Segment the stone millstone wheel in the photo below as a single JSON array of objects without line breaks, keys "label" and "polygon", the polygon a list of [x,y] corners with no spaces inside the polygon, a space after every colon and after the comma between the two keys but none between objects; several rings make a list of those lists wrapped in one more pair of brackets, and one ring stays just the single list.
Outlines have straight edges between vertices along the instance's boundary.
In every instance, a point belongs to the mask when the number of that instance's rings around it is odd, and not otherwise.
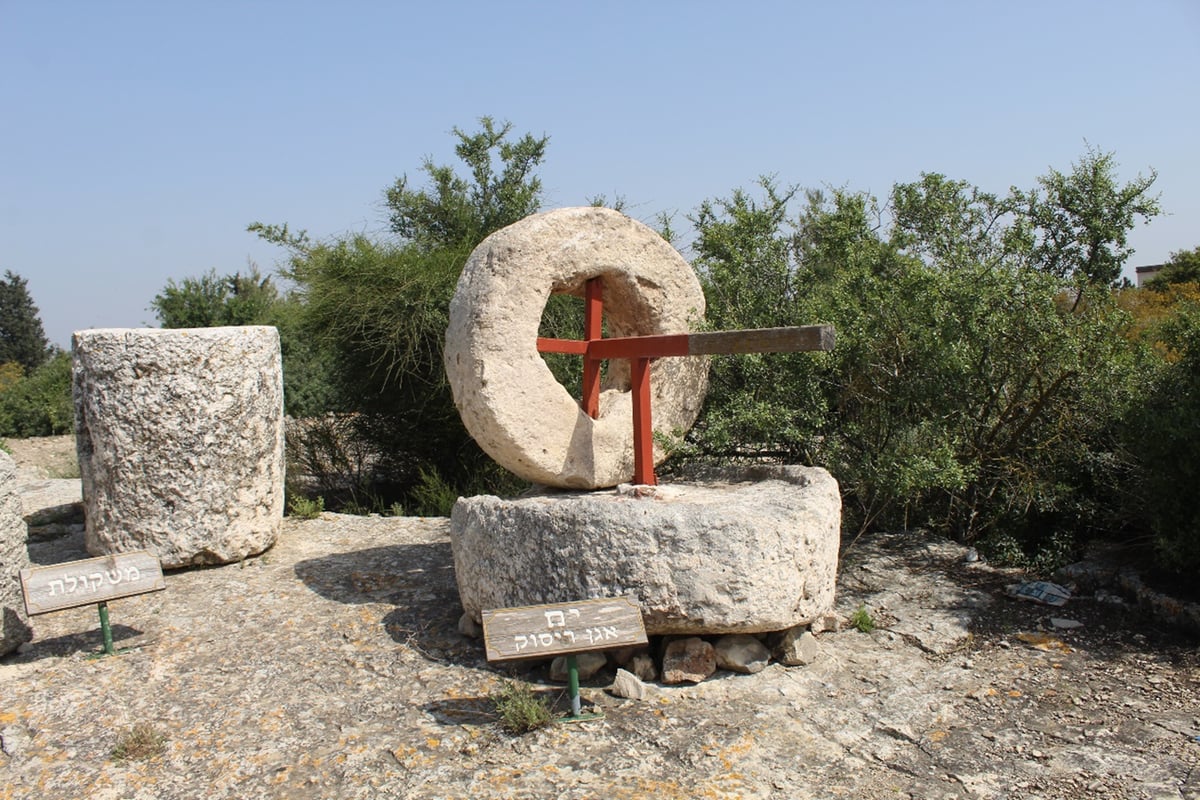
[{"label": "stone millstone wheel", "polygon": [[[534,215],[492,234],[474,250],[465,266],[452,301],[444,359],[454,399],[467,429],[485,452],[507,469],[532,482],[563,488],[594,489],[631,481],[634,469],[632,407],[627,361],[611,361],[602,385],[599,418],[593,419],[554,377],[536,347],[542,313],[551,294],[563,293],[583,297],[587,279],[602,278],[607,337],[688,333],[704,317],[703,289],[689,263],[654,230],[614,210],[589,207],[562,209]],[[651,364],[653,429],[657,432],[678,434],[690,428],[699,411],[707,383],[707,359],[693,357],[659,358]],[[656,464],[666,455],[655,447]]]}]

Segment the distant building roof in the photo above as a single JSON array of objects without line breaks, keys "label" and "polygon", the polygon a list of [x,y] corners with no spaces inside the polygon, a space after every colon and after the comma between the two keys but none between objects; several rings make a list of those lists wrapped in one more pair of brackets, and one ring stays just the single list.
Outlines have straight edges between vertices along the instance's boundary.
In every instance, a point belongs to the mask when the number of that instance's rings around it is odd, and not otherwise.
[{"label": "distant building roof", "polygon": [[1165,264],[1158,264],[1154,265],[1140,266],[1135,268],[1136,281],[1136,285],[1140,288],[1147,282],[1153,278],[1164,268]]}]

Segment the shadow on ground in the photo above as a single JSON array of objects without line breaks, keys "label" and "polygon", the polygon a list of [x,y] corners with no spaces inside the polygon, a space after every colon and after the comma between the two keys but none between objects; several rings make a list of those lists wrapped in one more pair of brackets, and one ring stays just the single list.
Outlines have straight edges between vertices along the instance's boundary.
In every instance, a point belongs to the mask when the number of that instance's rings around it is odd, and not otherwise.
[{"label": "shadow on ground", "polygon": [[[103,644],[102,636],[98,622],[95,629],[83,631],[35,641],[29,644],[20,657],[23,662],[28,662],[51,658],[60,658],[82,653],[102,656]],[[123,649],[132,649],[143,644],[136,641],[145,634],[142,630],[121,624],[112,624],[111,628],[114,645],[119,655]]]},{"label": "shadow on ground", "polygon": [[395,641],[411,647],[432,660],[466,666],[487,665],[481,644],[458,633],[458,620],[462,612],[448,543],[420,543],[370,548],[309,559],[296,564],[295,573],[311,590],[328,599],[347,604],[383,603],[395,607],[380,620],[388,635]]}]

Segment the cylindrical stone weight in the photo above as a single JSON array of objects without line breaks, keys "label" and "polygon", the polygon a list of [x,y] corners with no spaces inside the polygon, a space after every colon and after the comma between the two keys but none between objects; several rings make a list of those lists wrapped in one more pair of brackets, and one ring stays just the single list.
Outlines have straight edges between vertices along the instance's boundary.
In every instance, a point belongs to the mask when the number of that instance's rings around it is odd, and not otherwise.
[{"label": "cylindrical stone weight", "polygon": [[96,329],[74,333],[73,388],[77,445],[86,515],[86,547],[94,556],[145,548],[157,554],[165,568],[235,562],[268,549],[277,538],[284,513],[284,441],[282,372],[278,332],[271,326],[188,329]]}]

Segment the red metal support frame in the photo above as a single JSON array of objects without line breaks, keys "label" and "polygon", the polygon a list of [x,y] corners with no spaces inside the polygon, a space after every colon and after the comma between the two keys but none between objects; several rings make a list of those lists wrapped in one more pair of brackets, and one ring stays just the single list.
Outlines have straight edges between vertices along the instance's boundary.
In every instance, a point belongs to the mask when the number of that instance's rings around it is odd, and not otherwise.
[{"label": "red metal support frame", "polygon": [[657,480],[654,470],[650,372],[651,358],[632,358],[630,362],[631,366],[631,385],[633,408],[634,458],[635,466],[633,483],[645,485],[657,485]]},{"label": "red metal support frame", "polygon": [[590,278],[585,285],[585,304],[584,337],[582,341],[545,338],[537,338],[538,351],[582,355],[584,359],[581,407],[593,419],[598,418],[602,363],[609,358],[628,358],[631,364],[631,388],[633,407],[634,483],[656,485],[657,481],[654,471],[650,373],[650,357],[644,356],[647,338],[661,348],[667,339],[666,350],[671,355],[687,355],[687,334],[664,337],[628,337],[615,342],[613,347],[605,349],[603,335],[603,287],[601,278]]},{"label": "red metal support frame", "polygon": [[538,337],[537,351],[579,355],[584,357],[581,408],[593,419],[598,418],[602,363],[609,359],[621,358],[630,360],[634,451],[634,483],[654,486],[657,482],[654,470],[650,374],[652,360],[659,357],[760,352],[793,352],[811,350],[831,350],[835,344],[833,326],[824,325],[747,330],[603,338],[603,295],[601,278],[590,278],[585,285],[584,340],[568,340]]},{"label": "red metal support frame", "polygon": [[592,343],[600,340],[602,336],[603,306],[602,282],[600,278],[591,278],[586,282],[585,299],[585,326],[584,339],[589,343],[589,349],[584,358],[583,369],[582,402],[584,411],[593,419],[599,417],[599,406],[602,359],[591,352],[590,347]]}]

